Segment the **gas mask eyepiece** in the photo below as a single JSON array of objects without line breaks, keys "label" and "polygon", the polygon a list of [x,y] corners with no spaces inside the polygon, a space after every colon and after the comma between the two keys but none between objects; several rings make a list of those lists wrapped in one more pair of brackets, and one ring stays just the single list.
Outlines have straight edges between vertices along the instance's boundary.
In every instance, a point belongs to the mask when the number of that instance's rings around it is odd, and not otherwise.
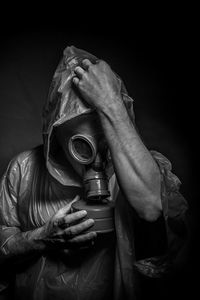
[{"label": "gas mask eyepiece", "polygon": [[93,138],[90,136],[85,135],[81,134],[76,134],[71,137],[68,143],[69,152],[73,158],[74,159],[81,164],[88,165],[94,162],[95,159],[97,154],[97,149],[96,144]]}]

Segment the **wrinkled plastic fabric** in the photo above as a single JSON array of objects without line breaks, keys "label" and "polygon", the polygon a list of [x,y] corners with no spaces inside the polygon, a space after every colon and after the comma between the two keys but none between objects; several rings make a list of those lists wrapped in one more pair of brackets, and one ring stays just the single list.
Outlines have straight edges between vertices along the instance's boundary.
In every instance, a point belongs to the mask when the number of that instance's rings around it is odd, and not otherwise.
[{"label": "wrinkled plastic fabric", "polygon": [[[52,135],[52,132],[54,128],[70,120],[83,114],[86,114],[94,112],[93,108],[89,107],[85,101],[81,97],[77,90],[73,84],[72,79],[75,75],[74,70],[78,65],[80,65],[83,59],[88,58],[93,63],[97,63],[98,59],[89,53],[71,46],[66,48],[64,51],[63,56],[56,70],[51,84],[47,101],[43,111],[43,127],[44,149],[47,167],[51,175],[53,176],[64,185],[79,185],[78,182],[73,181],[72,177],[67,175],[67,170],[65,170],[63,175],[63,167],[62,167],[54,162],[49,154],[50,150],[49,147]],[[128,94],[122,81],[117,74],[115,74],[118,79],[121,86],[121,93],[123,100],[131,119],[134,121],[133,100]],[[111,177],[112,173],[109,163],[107,173],[108,177]]]},{"label": "wrinkled plastic fabric", "polygon": [[[141,243],[141,238],[144,234],[142,228],[146,227],[126,201],[119,189],[114,175],[110,177],[111,201],[115,201],[115,217],[116,237],[109,238],[106,242],[88,252],[84,252],[70,256],[59,250],[55,253],[45,253],[40,257],[35,257],[30,263],[18,268],[17,263],[12,266],[12,273],[16,273],[15,283],[17,296],[21,299],[104,299],[134,299],[137,292],[137,279],[139,273],[152,278],[158,278],[166,272],[177,256],[184,242],[186,234],[185,215],[187,208],[187,203],[179,192],[180,182],[176,176],[171,172],[171,164],[164,156],[155,151],[150,151],[159,167],[162,179],[161,194],[163,208],[164,232],[162,239],[167,241],[166,247],[162,253],[147,253],[141,258],[137,259],[137,250]],[[85,56],[95,62],[95,57],[83,51],[69,46],[64,52],[64,56],[55,73],[48,99],[44,112],[44,144],[32,150],[21,153],[11,161],[1,181],[0,190],[0,263],[5,267],[9,260],[9,241],[15,234],[31,230],[40,227],[60,208],[68,203],[78,194],[82,196],[82,188],[80,180],[70,164],[63,167],[59,162],[50,159],[49,152],[51,147],[50,138],[54,126],[57,126],[73,117],[83,113],[88,113],[91,109],[84,105],[79,97],[72,88],[71,83],[74,68]],[[123,98],[132,120],[134,121],[132,99],[128,97],[127,93],[121,82]],[[2,290],[8,285],[9,280],[3,277],[0,286]],[[139,237],[135,234],[139,231]]]}]

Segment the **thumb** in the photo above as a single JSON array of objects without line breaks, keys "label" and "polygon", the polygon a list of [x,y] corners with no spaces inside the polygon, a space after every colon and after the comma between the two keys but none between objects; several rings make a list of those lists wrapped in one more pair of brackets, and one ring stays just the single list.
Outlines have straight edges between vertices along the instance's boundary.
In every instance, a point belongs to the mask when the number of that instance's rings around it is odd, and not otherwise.
[{"label": "thumb", "polygon": [[80,200],[80,196],[78,194],[72,201],[71,203],[70,201],[70,208],[72,204],[77,201]]},{"label": "thumb", "polygon": [[59,215],[64,215],[70,213],[71,209],[71,206],[72,204],[80,199],[80,197],[78,194],[72,201],[65,206],[60,209],[59,211]]}]

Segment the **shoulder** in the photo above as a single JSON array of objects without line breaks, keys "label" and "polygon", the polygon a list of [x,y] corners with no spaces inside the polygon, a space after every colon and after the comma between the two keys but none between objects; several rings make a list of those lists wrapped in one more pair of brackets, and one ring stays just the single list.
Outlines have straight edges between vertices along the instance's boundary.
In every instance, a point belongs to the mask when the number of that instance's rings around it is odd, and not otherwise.
[{"label": "shoulder", "polygon": [[6,171],[4,175],[13,177],[17,173],[18,176],[23,174],[26,172],[27,168],[31,168],[38,164],[44,160],[43,155],[43,145],[40,145],[32,149],[24,151],[20,153],[13,157],[13,158],[9,163]]},{"label": "shoulder", "polygon": [[31,160],[33,160],[33,161],[39,158],[43,155],[43,145],[40,145],[36,147],[22,152],[16,155],[16,156],[10,161],[13,162],[21,164],[25,163]]},{"label": "shoulder", "polygon": [[35,170],[39,168],[44,165],[43,160],[44,162],[43,153],[43,146],[41,145],[29,150],[21,152],[14,157],[13,158],[9,163],[6,170],[3,175],[0,182],[0,190],[5,190],[12,192],[13,195],[18,195],[22,185],[24,189],[29,184],[32,179],[33,174],[35,174]]}]

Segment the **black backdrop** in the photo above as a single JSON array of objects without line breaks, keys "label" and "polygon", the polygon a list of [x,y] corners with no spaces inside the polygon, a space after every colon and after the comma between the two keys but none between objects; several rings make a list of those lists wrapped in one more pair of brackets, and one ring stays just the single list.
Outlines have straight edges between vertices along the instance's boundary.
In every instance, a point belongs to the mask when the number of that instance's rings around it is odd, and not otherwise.
[{"label": "black backdrop", "polygon": [[189,202],[190,208],[190,225],[192,234],[189,249],[185,250],[183,257],[185,262],[180,262],[183,266],[168,288],[164,285],[159,291],[164,291],[166,298],[173,293],[172,299],[194,296],[197,291],[198,282],[195,271],[198,267],[197,261],[199,248],[197,248],[197,232],[198,206],[196,189],[197,181],[197,140],[196,129],[197,119],[196,100],[193,96],[192,91],[194,83],[191,79],[192,74],[193,54],[192,38],[185,23],[178,15],[166,17],[162,20],[162,13],[159,20],[152,18],[138,18],[136,23],[132,18],[125,22],[130,16],[119,18],[98,18],[86,23],[84,19],[77,21],[75,16],[69,20],[67,13],[66,20],[59,16],[46,20],[44,15],[39,19],[35,14],[30,25],[29,14],[23,22],[18,16],[11,25],[11,29],[3,22],[1,28],[0,75],[0,171],[2,175],[9,160],[19,152],[34,147],[42,142],[41,129],[42,125],[41,110],[47,95],[52,76],[64,49],[68,45],[72,45],[82,48],[107,61],[122,78],[130,95],[135,99],[136,122],[147,146],[161,152],[170,159],[173,165],[173,169],[182,182],[181,192]]}]

